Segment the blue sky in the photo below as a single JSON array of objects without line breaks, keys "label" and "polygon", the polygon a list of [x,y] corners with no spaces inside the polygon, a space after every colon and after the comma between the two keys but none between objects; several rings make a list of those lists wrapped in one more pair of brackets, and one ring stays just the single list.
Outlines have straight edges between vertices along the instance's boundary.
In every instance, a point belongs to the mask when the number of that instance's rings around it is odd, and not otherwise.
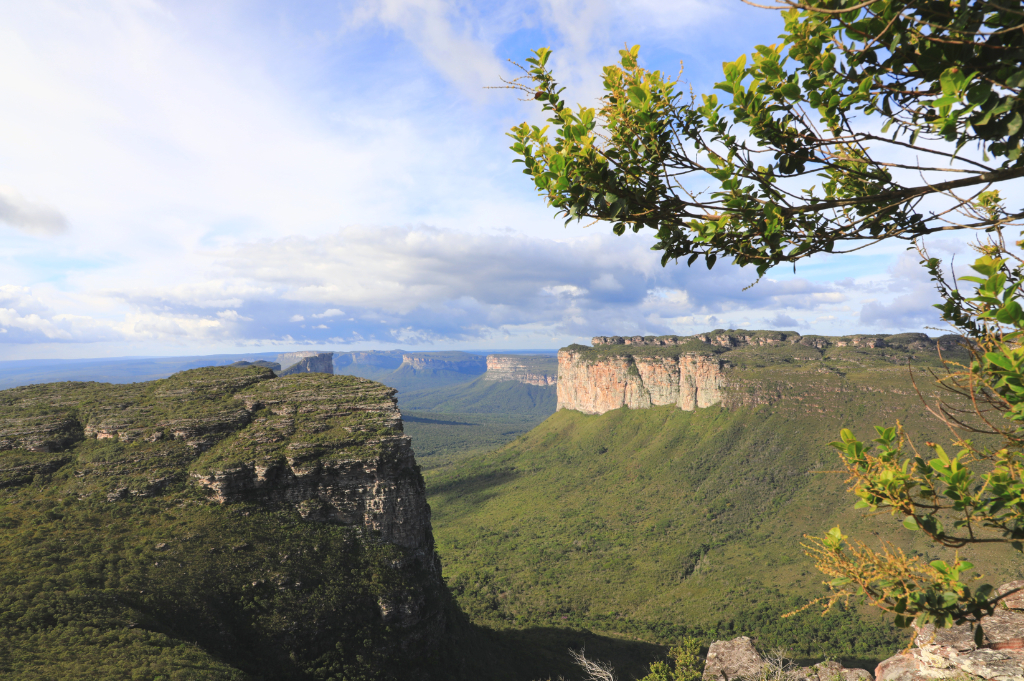
[{"label": "blue sky", "polygon": [[[648,235],[613,236],[605,225],[563,227],[513,162],[505,132],[520,121],[540,122],[538,107],[496,87],[534,47],[548,46],[569,99],[591,105],[599,95],[600,71],[624,45],[640,44],[645,66],[682,74],[697,92],[710,92],[724,62],[773,41],[782,28],[778,14],[730,1],[631,2],[399,0],[321,2],[102,0],[24,0],[0,6],[0,359],[215,353],[315,348],[552,348],[598,335],[690,333],[716,328],[777,328],[824,334],[912,331],[940,325],[930,305],[936,299],[914,256],[898,245],[881,245],[854,255],[823,257],[793,270],[777,270],[746,292],[755,274],[723,263],[710,272],[701,265],[660,267]],[[961,241],[946,239],[930,246],[940,257],[964,250]]]}]

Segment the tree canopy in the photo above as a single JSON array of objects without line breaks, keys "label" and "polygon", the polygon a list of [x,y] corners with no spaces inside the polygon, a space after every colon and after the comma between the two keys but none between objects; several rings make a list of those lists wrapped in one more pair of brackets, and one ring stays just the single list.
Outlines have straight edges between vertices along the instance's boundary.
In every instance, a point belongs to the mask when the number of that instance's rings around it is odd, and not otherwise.
[{"label": "tree canopy", "polygon": [[[946,372],[934,378],[950,397],[928,407],[950,429],[953,454],[934,442],[917,443],[899,424],[878,428],[874,440],[865,443],[846,429],[836,443],[860,508],[891,511],[907,530],[923,532],[934,542],[953,549],[979,542],[1007,542],[1024,551],[1024,312],[1019,301],[1024,262],[1003,236],[1024,214],[1020,206],[1007,208],[1000,190],[1024,175],[1021,87],[1024,82],[1024,8],[1005,0],[784,0],[778,5],[786,24],[779,42],[723,65],[724,79],[714,87],[725,95],[692,95],[675,80],[640,66],[639,47],[620,51],[621,63],[604,68],[604,95],[598,108],[569,107],[548,64],[550,49],[536,50],[524,77],[511,84],[540,102],[550,116],[547,128],[524,123],[511,129],[512,147],[541,194],[567,221],[589,219],[611,222],[614,233],[655,229],[663,265],[683,257],[689,265],[703,256],[709,269],[723,255],[762,274],[779,263],[794,263],[815,253],[845,253],[888,238],[914,242],[941,296],[941,317],[961,333],[973,359],[967,364],[946,363]],[[959,559],[926,563],[889,545],[878,551],[847,538],[838,527],[805,545],[832,590],[825,607],[857,595],[894,614],[898,625],[976,623],[1003,599],[990,585],[971,586],[972,564]],[[919,239],[944,230],[977,230],[977,255],[971,276],[951,278]]]},{"label": "tree canopy", "polygon": [[552,126],[520,125],[512,129],[513,150],[551,206],[568,219],[610,220],[616,233],[653,228],[664,260],[705,257],[709,268],[719,256],[731,256],[740,265],[754,264],[761,275],[772,266],[823,252],[842,252],[886,238],[912,239],[942,230],[999,226],[1024,214],[1002,210],[997,189],[1002,183],[1024,175],[1021,153],[1024,34],[1024,13],[1016,3],[947,0],[936,2],[827,0],[787,1],[782,4],[785,29],[777,45],[763,46],[723,66],[724,79],[714,87],[722,93],[695,96],[665,74],[641,67],[638,47],[621,51],[621,63],[604,68],[604,96],[598,108],[569,107],[547,62],[552,51],[542,47],[527,61],[532,67],[514,85],[542,103]]}]

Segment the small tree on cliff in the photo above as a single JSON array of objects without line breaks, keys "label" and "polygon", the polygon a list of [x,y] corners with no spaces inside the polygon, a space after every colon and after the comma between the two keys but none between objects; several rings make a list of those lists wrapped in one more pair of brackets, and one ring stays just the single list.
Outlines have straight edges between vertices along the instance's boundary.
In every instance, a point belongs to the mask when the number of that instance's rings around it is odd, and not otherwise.
[{"label": "small tree on cliff", "polygon": [[[664,265],[684,257],[689,266],[702,257],[709,268],[723,255],[762,274],[779,263],[795,263],[816,253],[845,253],[888,238],[915,243],[943,298],[942,317],[962,333],[974,357],[968,366],[950,366],[942,384],[974,401],[972,426],[949,405],[938,405],[933,413],[955,429],[953,455],[929,442],[930,452],[915,450],[898,426],[881,428],[870,447],[845,430],[837,445],[862,508],[889,507],[907,527],[951,548],[974,542],[1011,542],[1019,551],[1024,537],[1024,348],[1024,314],[1018,301],[1024,263],[1008,250],[1003,235],[1024,212],[1006,208],[999,189],[1023,175],[1024,108],[1018,99],[1024,79],[1024,10],[1005,0],[781,0],[785,31],[778,45],[762,46],[724,66],[718,94],[692,96],[663,74],[640,67],[637,47],[621,51],[621,63],[604,68],[604,96],[598,108],[569,108],[548,65],[549,49],[536,50],[524,78],[512,83],[551,112],[547,128],[523,124],[512,129],[513,150],[545,200],[569,220],[607,220],[616,234],[654,229]],[[896,615],[898,624],[935,622],[941,626],[976,620],[996,604],[990,587],[970,588],[961,576],[972,567],[964,561],[923,563],[892,548],[877,552],[847,540],[836,528],[808,545],[833,592],[828,604],[857,593]],[[938,260],[927,256],[918,239],[940,231],[968,229],[980,231],[974,276],[948,280]],[[967,437],[972,430],[1002,436],[1004,447],[978,448]],[[965,281],[972,292],[960,291],[957,281]]]}]

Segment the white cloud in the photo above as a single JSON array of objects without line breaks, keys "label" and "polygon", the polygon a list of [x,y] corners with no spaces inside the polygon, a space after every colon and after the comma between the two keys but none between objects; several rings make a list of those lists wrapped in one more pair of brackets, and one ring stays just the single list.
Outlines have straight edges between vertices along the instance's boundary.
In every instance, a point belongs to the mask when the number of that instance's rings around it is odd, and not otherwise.
[{"label": "white cloud", "polygon": [[331,308],[319,314],[313,314],[312,317],[315,318],[327,318],[344,315],[344,312],[340,310],[335,308]]},{"label": "white cloud", "polygon": [[50,236],[66,232],[69,228],[68,220],[62,213],[48,206],[27,200],[11,187],[0,186],[0,222],[25,232]]},{"label": "white cloud", "polygon": [[300,322],[305,320],[303,319],[305,319],[303,315],[296,314],[291,316],[288,320],[290,322]]}]

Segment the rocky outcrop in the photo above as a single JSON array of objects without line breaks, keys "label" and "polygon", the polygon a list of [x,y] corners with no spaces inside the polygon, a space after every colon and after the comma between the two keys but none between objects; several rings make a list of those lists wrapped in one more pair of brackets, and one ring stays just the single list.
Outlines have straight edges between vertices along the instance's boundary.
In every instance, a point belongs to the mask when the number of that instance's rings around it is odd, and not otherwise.
[{"label": "rocky outcrop", "polygon": [[558,355],[557,409],[572,409],[590,414],[599,414],[625,406],[635,409],[666,405],[673,405],[688,411],[717,404],[723,400],[724,363],[716,357],[690,353],[673,357],[613,356],[600,361],[589,361],[579,352],[570,348],[561,350]]},{"label": "rocky outcrop", "polygon": [[[751,681],[762,677],[779,679],[786,678],[792,681],[872,681],[872,676],[867,670],[846,668],[834,661],[827,661],[807,667],[798,668],[781,659],[767,660],[758,653],[749,637],[743,636],[727,641],[717,641],[711,644],[707,656],[702,681],[729,681],[738,680]],[[766,669],[771,673],[765,673]]]},{"label": "rocky outcrop", "polygon": [[558,361],[556,357],[545,355],[487,355],[486,360],[486,372],[484,376],[484,380],[501,381],[513,381],[536,386],[554,386],[557,382]]},{"label": "rocky outcrop", "polygon": [[302,352],[285,353],[278,355],[278,363],[282,367],[278,375],[288,375],[300,373],[319,373],[334,374],[333,358],[334,352],[326,352],[302,351]]},{"label": "rocky outcrop", "polygon": [[771,331],[721,330],[690,336],[594,336],[593,346],[573,345],[562,349],[558,356],[558,409],[570,409],[597,415],[620,407],[639,408],[673,405],[687,411],[719,404],[727,408],[773,404],[785,399],[822,412],[824,408],[807,402],[826,392],[839,392],[851,389],[874,390],[872,382],[859,386],[818,383],[813,390],[807,390],[816,382],[804,376],[805,370],[844,379],[850,370],[891,371],[893,365],[942,366],[940,356],[962,360],[968,356],[961,338],[953,335],[934,338],[915,333],[888,335],[856,335],[839,337],[803,336],[794,332]]},{"label": "rocky outcrop", "polygon": [[334,367],[341,368],[355,365],[386,369],[397,369],[402,363],[402,358],[405,353],[401,349],[391,351],[356,351],[343,353],[339,352],[334,354]]},{"label": "rocky outcrop", "polygon": [[442,370],[468,374],[483,374],[487,368],[487,362],[485,356],[461,352],[426,352],[424,353],[406,353],[402,355],[402,364],[399,369],[407,367],[415,371],[432,370]]},{"label": "rocky outcrop", "polygon": [[916,647],[886,660],[879,664],[875,672],[878,681],[926,681],[936,679],[954,679],[977,678],[996,681],[1024,681],[1024,580],[1002,585],[997,592],[1006,596],[992,615],[982,618],[981,622],[984,635],[981,647],[975,644],[973,628],[968,624],[937,630],[930,624],[917,630],[915,641]]},{"label": "rocky outcrop", "polygon": [[[0,488],[7,489],[71,466],[67,492],[81,498],[98,493],[113,504],[159,494],[172,482],[189,480],[206,490],[211,503],[249,502],[279,510],[295,510],[304,520],[352,527],[366,542],[391,544],[398,549],[387,561],[404,572],[402,586],[380,596],[380,612],[409,651],[427,651],[443,636],[445,587],[434,545],[424,483],[398,409],[394,389],[362,378],[309,371],[276,378],[270,368],[251,366],[209,367],[187,371],[159,381],[122,385],[81,383],[32,386],[0,392]],[[324,357],[320,352],[303,356],[299,363]]]}]

